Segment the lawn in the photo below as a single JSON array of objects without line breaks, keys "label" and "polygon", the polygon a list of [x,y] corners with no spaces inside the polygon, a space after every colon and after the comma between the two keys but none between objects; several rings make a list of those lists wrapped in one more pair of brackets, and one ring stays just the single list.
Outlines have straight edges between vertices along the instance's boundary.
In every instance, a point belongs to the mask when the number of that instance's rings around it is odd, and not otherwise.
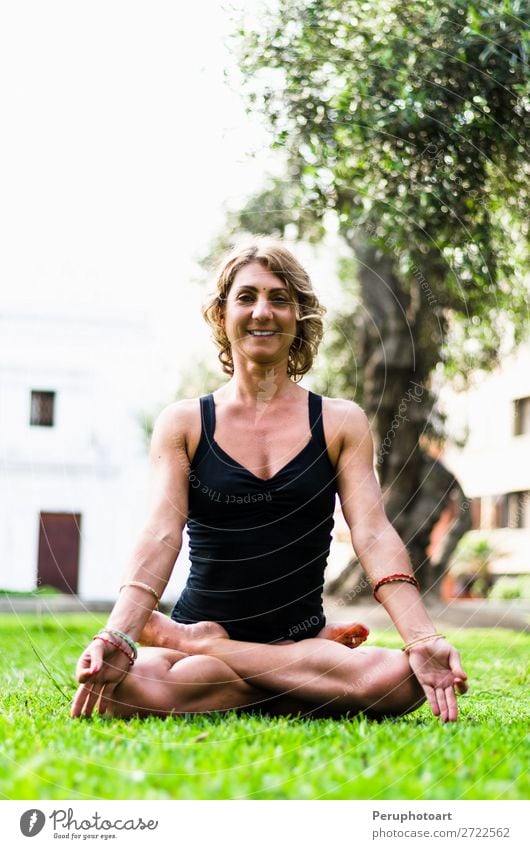
[{"label": "lawn", "polygon": [[[68,719],[69,700],[74,690],[72,671],[79,653],[103,620],[91,614],[53,617],[0,615],[1,678],[0,745],[0,799],[527,799],[530,789],[527,734],[530,712],[527,661],[530,637],[505,630],[469,630],[447,635],[461,648],[472,687],[469,695],[460,699],[461,721],[452,725],[440,725],[425,706],[411,716],[379,723],[360,717],[342,721],[289,718],[273,719],[234,714],[123,721],[97,717],[89,721]],[[65,694],[60,693],[34,653],[33,643]],[[386,645],[399,646],[397,638]]]}]

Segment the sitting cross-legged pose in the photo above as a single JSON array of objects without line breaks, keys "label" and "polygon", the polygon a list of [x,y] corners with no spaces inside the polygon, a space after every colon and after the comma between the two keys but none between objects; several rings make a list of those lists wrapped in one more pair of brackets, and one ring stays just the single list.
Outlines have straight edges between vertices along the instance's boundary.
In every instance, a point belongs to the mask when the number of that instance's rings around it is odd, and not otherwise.
[{"label": "sitting cross-legged pose", "polygon": [[[94,710],[116,716],[179,714],[233,709],[258,710],[271,714],[348,715],[361,711],[372,717],[398,716],[414,710],[427,698],[434,714],[446,722],[457,719],[456,693],[468,690],[458,651],[437,632],[423,605],[404,545],[386,517],[373,464],[373,444],[365,413],[353,402],[322,397],[303,388],[298,381],[309,370],[323,333],[323,312],[306,271],[282,243],[260,239],[226,259],[218,275],[216,291],[203,311],[220,351],[219,358],[230,379],[212,394],[171,404],[157,417],[150,451],[153,485],[152,510],[137,543],[117,601],[106,624],[82,654],[76,672],[79,686],[72,705],[72,716],[89,716]],[[362,645],[368,632],[362,625],[326,625],[322,604],[322,592],[337,493],[351,533],[352,543],[377,598],[384,605],[404,641],[404,651]],[[169,618],[155,611],[175,563],[187,522],[190,546],[191,574]]]}]

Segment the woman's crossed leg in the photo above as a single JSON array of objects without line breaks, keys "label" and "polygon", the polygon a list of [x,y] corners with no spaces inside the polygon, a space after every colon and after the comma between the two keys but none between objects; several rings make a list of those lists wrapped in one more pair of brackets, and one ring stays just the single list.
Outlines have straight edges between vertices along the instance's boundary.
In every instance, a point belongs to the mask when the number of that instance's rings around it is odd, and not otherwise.
[{"label": "woman's crossed leg", "polygon": [[313,713],[317,715],[338,715],[363,711],[372,716],[401,715],[419,707],[426,697],[410,668],[407,655],[400,651],[375,647],[358,648],[354,651],[338,643],[320,639],[310,639],[286,645],[271,645],[239,642],[227,639],[222,628],[213,624],[205,630],[198,626],[181,625],[181,650],[147,647],[139,650],[137,663],[115,690],[112,701],[103,704],[112,714],[122,716],[157,714],[162,715],[235,709],[256,710],[274,714]]},{"label": "woman's crossed leg", "polygon": [[138,649],[138,658],[130,672],[114,690],[113,699],[107,703],[107,709],[113,716],[152,715],[166,716],[172,714],[219,711],[241,708],[251,709],[271,699],[271,693],[261,691],[247,683],[223,662],[205,655],[190,655],[171,649],[147,647]]}]

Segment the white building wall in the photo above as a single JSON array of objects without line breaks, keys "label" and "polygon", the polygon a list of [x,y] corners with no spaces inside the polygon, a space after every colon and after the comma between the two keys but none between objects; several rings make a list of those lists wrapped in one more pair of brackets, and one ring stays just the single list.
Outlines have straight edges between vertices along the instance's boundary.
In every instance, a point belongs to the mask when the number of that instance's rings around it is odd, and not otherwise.
[{"label": "white building wall", "polygon": [[466,392],[458,393],[445,389],[441,396],[442,405],[447,415],[447,430],[458,440],[466,440],[463,448],[449,442],[441,459],[458,479],[468,497],[481,499],[481,528],[470,533],[480,538],[488,537],[494,549],[491,571],[498,574],[530,572],[530,547],[529,504],[526,494],[522,508],[523,528],[494,528],[497,497],[509,493],[527,493],[530,489],[530,433],[514,435],[514,400],[530,396],[530,345],[524,345],[508,358],[492,374],[478,374],[473,377],[472,387]]},{"label": "white building wall", "polygon": [[[85,600],[113,600],[133,546],[146,517],[148,502],[148,456],[137,415],[155,405],[150,388],[155,363],[149,329],[142,320],[102,320],[76,316],[0,314],[0,588],[30,592],[36,588],[40,511],[81,513],[79,596]],[[30,390],[56,391],[55,424],[52,428],[30,426]],[[168,591],[168,598],[175,596],[186,575],[186,565],[180,567]]]},{"label": "white building wall", "polygon": [[509,358],[493,374],[476,376],[472,388],[462,393],[445,391],[442,396],[442,403],[448,415],[448,429],[457,438],[467,437],[466,444],[462,449],[450,444],[443,454],[443,460],[457,475],[468,497],[493,495],[530,489],[530,434],[513,435],[513,400],[530,395],[530,346],[521,346],[515,355]]}]

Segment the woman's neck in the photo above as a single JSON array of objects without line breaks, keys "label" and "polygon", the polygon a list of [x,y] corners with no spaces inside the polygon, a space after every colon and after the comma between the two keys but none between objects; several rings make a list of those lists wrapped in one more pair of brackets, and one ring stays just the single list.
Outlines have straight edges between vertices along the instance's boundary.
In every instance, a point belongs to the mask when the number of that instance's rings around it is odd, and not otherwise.
[{"label": "woman's neck", "polygon": [[217,394],[233,402],[240,403],[245,405],[260,404],[294,397],[302,391],[287,374],[287,364],[273,364],[265,365],[245,362],[235,365],[234,374],[231,379]]}]

